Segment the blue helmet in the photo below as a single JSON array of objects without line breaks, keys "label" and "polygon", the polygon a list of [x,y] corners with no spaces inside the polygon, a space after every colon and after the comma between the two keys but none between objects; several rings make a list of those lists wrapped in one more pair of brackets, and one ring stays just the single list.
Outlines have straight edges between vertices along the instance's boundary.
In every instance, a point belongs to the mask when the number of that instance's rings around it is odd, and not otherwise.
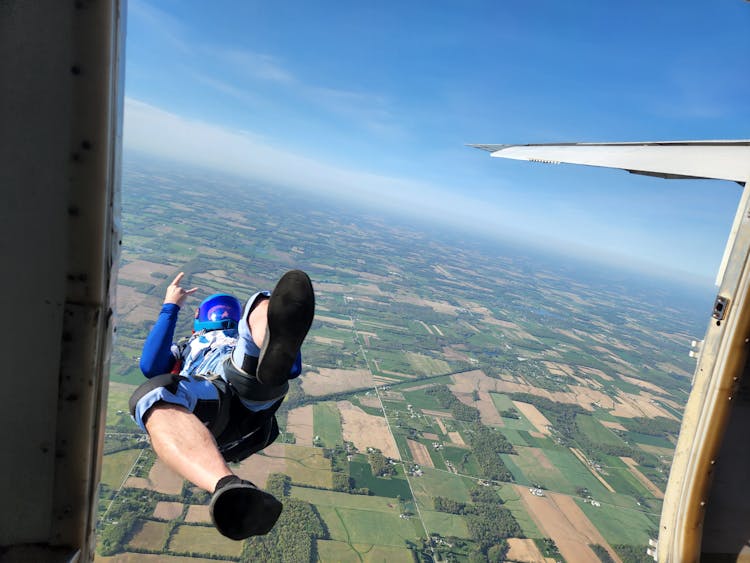
[{"label": "blue helmet", "polygon": [[240,319],[242,315],[242,307],[240,303],[234,296],[224,293],[219,293],[210,296],[202,301],[196,312],[194,323],[194,330],[197,332],[203,330],[213,330],[232,329],[237,328]]}]

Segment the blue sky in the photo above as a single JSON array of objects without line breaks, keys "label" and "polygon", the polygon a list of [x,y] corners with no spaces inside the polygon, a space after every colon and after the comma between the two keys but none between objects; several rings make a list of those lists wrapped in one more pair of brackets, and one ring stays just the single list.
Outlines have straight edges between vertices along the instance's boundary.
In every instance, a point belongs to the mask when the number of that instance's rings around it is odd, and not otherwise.
[{"label": "blue sky", "polygon": [[750,138],[750,72],[750,4],[741,0],[594,2],[589,0],[378,2],[222,2],[130,0],[128,8],[125,128],[125,148],[241,174],[253,180],[328,193],[374,206],[414,212],[420,216],[634,267],[657,265],[662,272],[683,271],[706,283],[715,276],[741,188],[729,182],[671,181],[633,176],[623,172],[563,165],[553,166],[490,158],[488,153],[465,147],[464,143],[507,143]]}]

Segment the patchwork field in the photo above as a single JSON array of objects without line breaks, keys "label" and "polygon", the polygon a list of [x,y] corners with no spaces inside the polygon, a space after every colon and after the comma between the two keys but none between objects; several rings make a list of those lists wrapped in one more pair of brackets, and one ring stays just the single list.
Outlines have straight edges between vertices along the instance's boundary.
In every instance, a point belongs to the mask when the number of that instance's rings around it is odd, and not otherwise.
[{"label": "patchwork field", "polygon": [[138,526],[134,534],[129,543],[129,547],[159,551],[163,549],[168,535],[168,527],[167,523],[150,521],[140,521]]},{"label": "patchwork field", "polygon": [[184,507],[183,503],[177,502],[160,501],[158,502],[154,511],[153,516],[160,519],[169,520],[175,519],[181,515]]},{"label": "patchwork field", "polygon": [[286,458],[284,457],[285,451],[285,445],[281,444],[273,444],[258,454],[250,457],[242,462],[234,470],[237,475],[244,479],[246,479],[261,487],[265,486],[268,476],[273,473],[285,473],[287,466]]},{"label": "patchwork field", "polygon": [[600,563],[599,559],[587,545],[591,544],[598,544],[604,546],[615,561],[621,561],[616,554],[580,508],[570,496],[553,493],[548,493],[543,497],[531,495],[528,491],[518,485],[517,490],[531,516],[542,533],[554,540],[564,558],[568,561],[573,561],[585,563]]},{"label": "patchwork field", "polygon": [[307,395],[314,396],[319,396],[351,390],[371,388],[373,385],[373,380],[370,371],[365,369],[356,369],[350,370],[344,369],[320,368],[316,370],[307,372],[301,382],[303,390]]},{"label": "patchwork field", "polygon": [[101,482],[115,489],[119,488],[127,478],[134,464],[141,454],[141,450],[126,450],[111,454],[105,455],[102,462],[102,467]]},{"label": "patchwork field", "polygon": [[148,478],[142,478],[130,477],[126,482],[126,486],[134,488],[150,489],[161,493],[175,495],[181,493],[184,482],[182,478],[160,460],[157,459],[149,473]]},{"label": "patchwork field", "polygon": [[[656,416],[677,421],[689,389],[690,359],[676,352],[696,331],[684,291],[628,280],[588,266],[579,268],[573,259],[548,259],[467,239],[460,242],[397,221],[325,208],[322,200],[237,184],[224,190],[217,178],[192,179],[185,171],[151,173],[136,169],[127,176],[123,216],[125,231],[118,297],[118,342],[113,351],[105,446],[103,468],[98,531],[104,538],[117,538],[122,522],[137,521],[111,561],[199,561],[218,558],[233,561],[248,559],[242,543],[224,540],[209,524],[209,496],[185,484],[159,461],[141,478],[154,457],[141,431],[131,422],[126,406],[135,384],[143,381],[137,365],[144,337],[156,314],[166,284],[178,270],[204,294],[227,291],[246,296],[259,287],[272,287],[280,272],[299,267],[309,272],[316,290],[316,316],[303,348],[304,374],[294,382],[279,417],[285,429],[281,441],[231,468],[240,476],[266,488],[270,474],[279,473],[289,478],[292,497],[311,503],[331,537],[314,538],[284,522],[278,536],[323,561],[412,561],[431,535],[441,559],[465,563],[482,550],[475,518],[487,518],[483,525],[517,524],[525,538],[508,537],[508,560],[541,561],[543,538],[553,538],[566,561],[596,561],[590,545],[628,544],[640,551],[654,533],[678,430]],[[220,197],[238,204],[220,227],[200,214],[208,185]],[[168,208],[176,206],[199,216],[166,220]],[[180,315],[178,335],[190,333],[190,314]],[[388,460],[368,452],[369,447],[381,451]],[[161,555],[132,553],[152,549]],[[220,236],[228,225],[234,236]],[[130,510],[137,518],[121,519]]]},{"label": "patchwork field", "polygon": [[361,451],[366,451],[367,447],[377,448],[386,456],[396,459],[400,457],[395,441],[384,418],[368,414],[348,401],[338,401],[337,405],[341,416],[343,439],[351,442]]},{"label": "patchwork field", "polygon": [[288,412],[286,431],[294,434],[296,444],[303,446],[312,446],[314,437],[313,418],[313,405],[306,405],[292,410]]},{"label": "patchwork field", "polygon": [[221,535],[212,527],[187,525],[178,526],[169,543],[168,548],[172,551],[184,553],[189,552],[200,554],[216,554],[231,557],[239,557],[242,551],[243,546],[242,542],[233,541]]},{"label": "patchwork field", "polygon": [[314,406],[314,434],[319,440],[322,446],[331,448],[338,444],[343,444],[343,436],[341,424],[341,416],[335,403],[325,402],[327,403],[316,403]]},{"label": "patchwork field", "polygon": [[387,562],[400,563],[413,563],[413,556],[408,549],[383,546],[374,546],[370,544],[350,544],[345,542],[328,540],[317,540],[316,544],[319,560],[324,563],[383,563]]}]

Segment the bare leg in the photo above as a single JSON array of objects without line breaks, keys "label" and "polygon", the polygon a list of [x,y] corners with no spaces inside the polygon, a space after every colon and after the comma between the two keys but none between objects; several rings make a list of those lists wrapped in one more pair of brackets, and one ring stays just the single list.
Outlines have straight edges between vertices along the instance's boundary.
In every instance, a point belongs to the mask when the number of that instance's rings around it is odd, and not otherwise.
[{"label": "bare leg", "polygon": [[258,301],[250,313],[247,320],[253,340],[258,347],[262,346],[265,336],[268,322],[267,317],[269,301],[268,297]]},{"label": "bare leg", "polygon": [[208,492],[213,493],[217,483],[221,478],[232,474],[219,451],[211,433],[196,416],[180,406],[163,403],[158,403],[152,408],[145,424],[147,430],[150,436],[153,449],[166,464],[180,475]]}]

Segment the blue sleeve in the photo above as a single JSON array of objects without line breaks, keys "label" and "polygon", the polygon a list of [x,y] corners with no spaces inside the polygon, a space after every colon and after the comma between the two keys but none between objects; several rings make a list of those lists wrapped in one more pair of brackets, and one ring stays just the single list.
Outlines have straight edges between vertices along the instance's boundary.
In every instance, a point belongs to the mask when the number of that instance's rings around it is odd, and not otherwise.
[{"label": "blue sleeve", "polygon": [[143,347],[140,362],[140,368],[144,375],[148,378],[170,372],[175,364],[175,358],[171,350],[179,309],[179,305],[167,303],[163,305],[157,320],[146,339]]}]

